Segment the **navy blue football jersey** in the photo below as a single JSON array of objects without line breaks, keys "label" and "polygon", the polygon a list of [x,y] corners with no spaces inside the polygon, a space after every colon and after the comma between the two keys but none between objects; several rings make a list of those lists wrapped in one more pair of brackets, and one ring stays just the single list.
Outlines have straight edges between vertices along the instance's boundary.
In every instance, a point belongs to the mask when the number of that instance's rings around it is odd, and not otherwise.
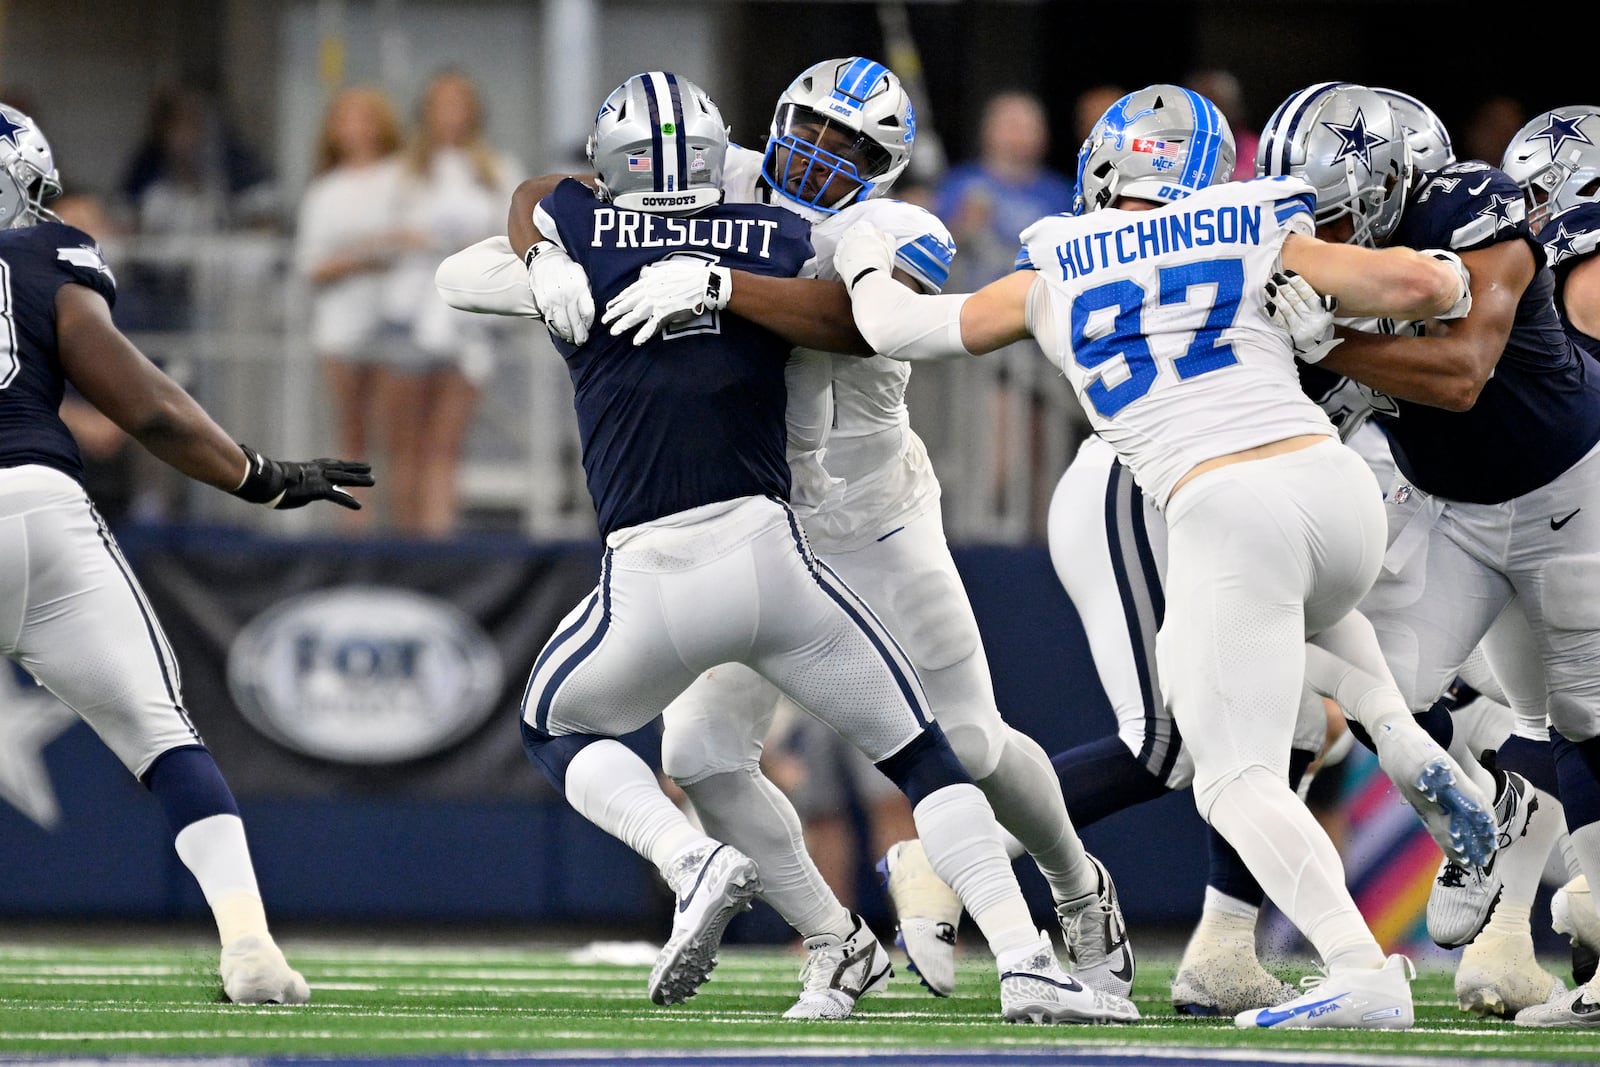
[{"label": "navy blue football jersey", "polygon": [[[785,365],[792,346],[772,332],[727,312],[712,312],[666,327],[642,347],[632,344],[632,330],[614,338],[598,317],[585,344],[575,347],[556,338],[574,386],[586,479],[603,534],[700,506],[757,494],[787,499],[791,480],[785,456]],[[756,274],[792,278],[812,256],[809,224],[790,210],[762,205],[719,205],[689,216],[668,216],[621,209],[599,199],[586,185],[567,179],[538,205],[554,223],[562,245],[587,273],[597,309],[635,280],[644,265],[671,256],[693,256]]]},{"label": "navy blue football jersey", "polygon": [[1584,203],[1575,206],[1548,220],[1537,236],[1543,245],[1556,279],[1556,307],[1564,327],[1572,338],[1592,355],[1600,355],[1600,339],[1585,333],[1573,325],[1567,312],[1562,294],[1566,275],[1573,267],[1594,255],[1600,247],[1600,203]]},{"label": "navy blue football jersey", "polygon": [[58,354],[55,307],[56,292],[65,284],[85,284],[113,304],[116,285],[95,241],[82,231],[63,224],[49,222],[0,232],[0,313],[5,329],[0,331],[0,468],[40,463],[82,480],[82,462],[75,440],[59,416],[66,383]]},{"label": "navy blue football jersey", "polygon": [[1504,172],[1478,160],[1453,164],[1431,174],[1413,196],[1390,243],[1419,249],[1446,248],[1465,253],[1514,239],[1529,242],[1541,264],[1520,300],[1506,348],[1472,410],[1457,413],[1401,399],[1396,415],[1377,415],[1388,434],[1398,468],[1411,483],[1434,495],[1471,503],[1501,503],[1543,486],[1568,469],[1600,439],[1600,366],[1567,336],[1553,302],[1554,279],[1541,246],[1527,230],[1521,189]]}]

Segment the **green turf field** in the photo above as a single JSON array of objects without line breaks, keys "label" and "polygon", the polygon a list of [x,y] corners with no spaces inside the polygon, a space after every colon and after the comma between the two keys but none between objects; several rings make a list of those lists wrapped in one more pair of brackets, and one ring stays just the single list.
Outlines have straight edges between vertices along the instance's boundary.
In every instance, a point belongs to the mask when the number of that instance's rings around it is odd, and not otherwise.
[{"label": "green turf field", "polygon": [[645,999],[646,966],[572,963],[568,951],[537,947],[441,948],[288,939],[284,948],[313,986],[313,1004],[298,1008],[250,1008],[221,1003],[213,946],[197,938],[179,943],[0,943],[0,1056],[399,1055],[566,1049],[984,1049],[992,1051],[1083,1046],[1215,1049],[1294,1050],[1332,1059],[1364,1051],[1441,1063],[1464,1058],[1600,1062],[1600,1032],[1535,1031],[1464,1015],[1455,1008],[1448,973],[1425,970],[1415,984],[1418,1028],[1402,1033],[1334,1032],[1240,1033],[1228,1021],[1179,1019],[1165,1000],[1174,959],[1142,958],[1134,995],[1146,1020],[1125,1027],[1022,1027],[998,1022],[998,986],[992,967],[976,955],[963,961],[958,997],[936,1001],[902,970],[885,994],[866,999],[849,1023],[792,1023],[779,1018],[795,994],[800,956],[783,950],[727,948],[712,980],[690,1004],[659,1009]]}]

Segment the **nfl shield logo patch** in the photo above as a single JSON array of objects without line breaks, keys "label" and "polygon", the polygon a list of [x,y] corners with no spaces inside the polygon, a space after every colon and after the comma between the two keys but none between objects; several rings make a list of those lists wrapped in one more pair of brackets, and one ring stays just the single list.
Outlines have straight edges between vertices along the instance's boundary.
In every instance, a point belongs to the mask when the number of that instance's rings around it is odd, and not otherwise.
[{"label": "nfl shield logo patch", "polygon": [[1392,498],[1392,502],[1398,504],[1406,502],[1411,494],[1412,490],[1409,485],[1402,484],[1393,491]]}]

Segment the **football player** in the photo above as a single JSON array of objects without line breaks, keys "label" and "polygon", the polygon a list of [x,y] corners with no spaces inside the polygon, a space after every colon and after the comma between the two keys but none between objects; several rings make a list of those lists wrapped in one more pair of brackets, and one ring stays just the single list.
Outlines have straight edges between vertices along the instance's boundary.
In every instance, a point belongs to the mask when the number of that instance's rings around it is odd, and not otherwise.
[{"label": "football player", "polygon": [[[803,522],[808,538],[824,562],[859,592],[910,656],[927,691],[931,709],[964,766],[989,799],[999,821],[1033,858],[1052,891],[1072,973],[1089,985],[1126,997],[1136,965],[1108,871],[1082,848],[1042,747],[1004,722],[997,708],[978,628],[943,533],[938,482],[904,404],[910,365],[890,359],[811,351],[799,353],[803,373],[819,374],[828,406],[809,421],[791,409],[791,460],[798,478],[815,480],[808,494],[823,501]],[[895,279],[915,291],[937,293],[947,277],[954,245],[946,228],[928,211],[884,196],[908,163],[914,142],[915,113],[895,74],[872,60],[850,57],[823,61],[800,73],[779,99],[764,154],[734,148],[724,183],[730,200],[778,203],[810,219],[822,277],[835,278],[830,255],[841,233],[855,221],[868,220],[895,237]],[[665,715],[663,767],[692,799],[700,815],[756,843],[783,840],[794,828],[763,814],[778,807],[757,767],[777,694],[769,685],[754,699],[737,668],[705,673]],[[942,915],[928,916],[926,906],[900,914],[899,939],[923,985],[943,997],[954,990],[953,942],[961,904],[933,875],[919,841],[893,847],[883,864],[893,897],[924,892],[945,903]],[[704,291],[708,266],[668,262],[650,268],[602,316],[619,333],[678,311],[677,293]],[[810,877],[796,880],[793,890],[810,909],[827,900]],[[752,300],[738,307],[770,325],[783,303]],[[807,976],[838,972],[825,957]],[[741,294],[742,279],[731,278],[733,294]],[[821,472],[810,457],[823,455]]]},{"label": "football player", "polygon": [[[903,402],[910,367],[900,362],[816,350],[858,344],[842,286],[832,285],[838,309],[812,304],[797,323],[792,288],[699,261],[668,260],[645,267],[639,281],[606,306],[612,332],[649,337],[663,320],[706,298],[713,278],[729,308],[790,336],[835,319],[844,328],[837,343],[816,335],[790,364],[789,460],[798,498],[812,501],[802,524],[819,556],[861,594],[915,662],[935,716],[963,764],[985,792],[1003,826],[1024,841],[1051,887],[1074,975],[1092,986],[1126,996],[1134,977],[1134,959],[1108,872],[1081,849],[1041,748],[1003,722],[996,707],[975,620],[944,540],[938,506],[939,486]],[[859,996],[887,980],[887,964],[870,931],[840,903],[807,857],[779,862],[802,832],[790,801],[760,773],[759,760],[778,691],[749,669],[731,663],[706,673],[666,710],[663,749],[664,768],[687,793],[706,827],[756,858],[763,872],[763,897],[803,936],[808,948],[805,990],[790,1017],[845,1018]],[[817,63],[799,75],[779,100],[765,154],[730,145],[722,183],[729,201],[774,203],[813,221],[821,277],[834,278],[829,250],[851,220],[868,216],[897,235],[897,279],[935,293],[945,281],[953,249],[945,227],[926,211],[884,196],[907,164],[914,141],[915,114],[895,74],[870,59],[847,57]],[[884,863],[892,894],[901,906],[900,940],[924,985],[941,997],[954,990],[954,938],[962,903],[934,874],[919,841],[898,845]],[[594,309],[586,288],[570,288],[542,252],[529,276],[535,302],[554,329],[587,332]],[[478,263],[445,264],[440,277],[457,301],[508,272],[509,246]],[[531,213],[525,202],[511,212],[513,239]],[[549,187],[544,178],[527,184],[518,196]]]},{"label": "football player", "polygon": [[189,477],[270,508],[296,508],[321,499],[359,509],[346,487],[373,485],[367,464],[340,460],[278,462],[232,440],[185,391],[142,355],[112,322],[116,283],[93,238],[59,221],[43,204],[62,192],[50,147],[36,123],[14,108],[0,104],[0,312],[6,326],[0,344],[0,554],[0,649],[88,723],[160,805],[172,830],[177,854],[196,879],[216,920],[221,943],[220,974],[225,996],[237,1004],[304,1004],[311,994],[303,977],[291,968],[270,934],[236,801],[183,706],[177,663],[150,606],[110,531],[85,493],[79,448],[58,413],[67,383],[157,457]]},{"label": "football player", "polygon": [[[1527,204],[1515,180],[1486,161],[1459,161],[1426,176],[1416,188],[1368,168],[1383,139],[1368,126],[1367,89],[1342,83],[1321,83],[1296,93],[1279,107],[1262,138],[1258,172],[1309,176],[1318,189],[1319,232],[1324,238],[1395,247],[1443,246],[1458,251],[1471,270],[1473,305],[1466,317],[1418,336],[1336,329],[1330,352],[1318,345],[1325,366],[1393,397],[1395,410],[1376,414],[1389,436],[1399,473],[1387,498],[1390,547],[1382,573],[1362,608],[1377,630],[1392,672],[1413,711],[1426,713],[1514,598],[1528,622],[1529,664],[1495,671],[1504,683],[1514,677],[1541,677],[1555,745],[1556,775],[1577,861],[1591,879],[1600,871],[1600,681],[1587,666],[1600,651],[1600,620],[1589,607],[1600,579],[1600,527],[1582,517],[1585,507],[1600,508],[1600,461],[1592,458],[1600,435],[1600,368],[1563,330],[1552,300],[1555,279],[1527,225]],[[1467,767],[1496,792],[1497,823],[1509,854],[1525,841],[1549,841],[1521,775],[1496,774]],[[1600,989],[1582,988],[1517,1013],[1525,1025],[1591,1025],[1600,1021]],[[1488,884],[1516,861],[1469,865],[1478,882]],[[1528,997],[1550,994],[1549,974],[1530,974]]]},{"label": "football player", "polygon": [[[876,350],[903,360],[983,353],[1032,335],[1073,382],[1094,425],[1168,517],[1168,612],[1156,646],[1168,699],[1194,759],[1197,805],[1323,957],[1328,975],[1313,993],[1236,1016],[1238,1026],[1396,1028],[1413,1023],[1409,960],[1385,956],[1350,899],[1333,845],[1287,784],[1288,760],[1309,645],[1382,671],[1366,622],[1352,610],[1382,563],[1382,517],[1371,471],[1339,442],[1328,417],[1298,389],[1289,337],[1255,295],[1282,263],[1362,313],[1428,317],[1458,309],[1467,296],[1459,265],[1407,250],[1375,252],[1325,244],[1311,237],[1311,190],[1299,182],[1229,183],[1235,146],[1225,121],[1209,100],[1174,85],[1155,85],[1129,95],[1108,110],[1080,153],[1080,215],[1044,219],[1023,233],[1022,270],[969,296],[915,296],[887,282],[893,243],[866,223],[851,227],[836,251],[836,267],[852,293],[857,325]],[[1481,854],[1493,848],[1483,807],[1435,745],[1410,787],[1441,811],[1454,810],[1463,847]],[[1410,716],[1393,706],[1363,709],[1379,732]]]},{"label": "football player", "polygon": [[[785,371],[790,345],[770,331],[728,313],[727,273],[699,273],[699,298],[663,317],[635,339],[591,331],[578,346],[557,337],[575,384],[585,467],[608,547],[599,589],[571,614],[536,663],[524,703],[524,733],[531,756],[582,813],[657,863],[680,898],[673,932],[651,976],[651,995],[659,1004],[686,1000],[709,974],[725,923],[761,886],[757,866],[743,852],[699,831],[666,799],[645,763],[613,739],[648,723],[702,672],[728,662],[748,666],[852,741],[907,793],[934,866],[955,886],[997,955],[1004,1015],[1019,1022],[1128,1021],[1139,1015],[1128,1000],[1085,988],[1059,969],[1048,936],[1035,929],[1005,855],[989,804],[960,766],[929,710],[914,668],[892,636],[844,583],[813,555],[787,502],[791,487],[785,456]],[[719,114],[704,92],[671,74],[652,72],[628,80],[603,105],[588,147],[599,190],[564,180],[532,211],[531,261],[564,256],[599,299],[610,299],[638,279],[645,263],[676,256],[715,257],[719,272],[738,268],[740,280],[793,277],[812,255],[807,221],[782,207],[721,203],[727,135]]]},{"label": "football player", "polygon": [[[1537,963],[1529,914],[1543,861],[1560,830],[1559,800],[1529,781],[1554,784],[1547,744],[1542,760],[1537,749],[1530,756],[1511,735],[1513,716],[1484,649],[1494,646],[1515,649],[1528,646],[1519,608],[1513,603],[1459,669],[1460,675],[1425,717],[1437,737],[1470,772],[1482,776],[1478,754],[1499,752],[1493,777],[1503,851],[1487,869],[1464,865],[1448,855],[1443,859],[1427,906],[1429,935],[1444,948],[1465,946],[1454,977],[1459,1005],[1471,1012],[1510,1015],[1528,1004],[1543,1002],[1559,983]],[[1412,160],[1409,193],[1420,191],[1432,172],[1455,162],[1452,143],[1441,121],[1418,98],[1379,87],[1357,100],[1357,86],[1342,103],[1324,96],[1325,106],[1345,108],[1343,116],[1329,114],[1316,139],[1336,139],[1338,123],[1349,119],[1352,108],[1362,106],[1369,135],[1382,130],[1375,96],[1388,105]],[[1393,400],[1318,364],[1301,366],[1302,383],[1313,395],[1336,398],[1352,410],[1341,426],[1342,433],[1359,420],[1348,442],[1366,459],[1383,487],[1392,485],[1396,469],[1385,431],[1369,415],[1378,409],[1393,415],[1398,409]],[[1336,151],[1307,151],[1306,174],[1321,188],[1334,189],[1345,179],[1342,170],[1325,174],[1321,167]],[[1422,323],[1346,319],[1337,321],[1353,329],[1418,335],[1426,326]],[[1371,149],[1377,158],[1399,150],[1397,138]],[[1491,930],[1483,932],[1492,912],[1497,918]],[[1543,696],[1536,698],[1542,718]],[[1499,658],[1514,664],[1515,655]]]}]

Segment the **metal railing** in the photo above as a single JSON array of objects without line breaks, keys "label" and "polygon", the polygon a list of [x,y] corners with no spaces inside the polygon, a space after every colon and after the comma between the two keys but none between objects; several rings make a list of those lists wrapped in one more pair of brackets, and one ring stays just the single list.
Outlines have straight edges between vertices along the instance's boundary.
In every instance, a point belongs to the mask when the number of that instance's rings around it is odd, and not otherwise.
[{"label": "metal railing", "polygon": [[[275,234],[231,233],[206,237],[138,237],[105,241],[105,252],[119,281],[118,320],[135,343],[179,378],[223,426],[240,439],[284,456],[331,455],[335,439],[321,371],[307,343],[308,291],[289,269],[293,242]],[[918,365],[908,393],[914,427],[924,439],[942,482],[946,529],[952,541],[1017,543],[1042,539],[1050,492],[1088,428],[1080,408],[1060,374],[1027,341],[983,359]],[[594,519],[579,460],[570,379],[543,328],[537,324],[498,319],[495,367],[483,387],[460,474],[464,529],[514,529],[536,538],[586,538],[594,534]],[[273,516],[166,473],[145,474],[166,481],[152,497],[166,502],[146,517],[231,523],[300,532],[334,528],[330,508]]]}]

